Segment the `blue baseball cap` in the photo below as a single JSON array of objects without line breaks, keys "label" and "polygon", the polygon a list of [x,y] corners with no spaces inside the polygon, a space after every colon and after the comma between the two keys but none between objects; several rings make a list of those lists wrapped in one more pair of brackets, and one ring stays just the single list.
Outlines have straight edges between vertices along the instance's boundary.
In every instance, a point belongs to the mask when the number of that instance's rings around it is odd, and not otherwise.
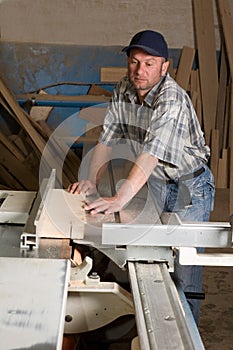
[{"label": "blue baseball cap", "polygon": [[135,34],[130,42],[129,46],[123,47],[122,51],[127,53],[128,57],[131,49],[135,48],[139,48],[142,49],[151,55],[155,56],[164,57],[167,61],[168,57],[168,49],[167,44],[162,34],[158,32],[150,30],[145,30]]}]

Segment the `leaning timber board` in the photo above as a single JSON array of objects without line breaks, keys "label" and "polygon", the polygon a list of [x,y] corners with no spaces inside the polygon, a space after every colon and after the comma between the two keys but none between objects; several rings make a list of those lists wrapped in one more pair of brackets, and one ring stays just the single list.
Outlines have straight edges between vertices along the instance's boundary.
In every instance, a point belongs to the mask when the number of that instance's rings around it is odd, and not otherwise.
[{"label": "leaning timber board", "polygon": [[213,5],[212,0],[194,0],[193,3],[196,38],[197,43],[200,78],[202,99],[203,111],[203,115],[205,136],[207,144],[210,144],[211,130],[215,128],[216,111],[217,105],[218,83],[218,76],[217,65],[216,48],[214,32],[214,28]]},{"label": "leaning timber board", "polygon": [[69,194],[66,190],[58,189],[50,189],[47,195],[40,215],[35,219],[36,231],[38,237],[49,238],[61,238],[82,239],[84,235],[84,229],[86,221],[86,214],[84,208],[84,200],[82,195],[76,194]]},{"label": "leaning timber board", "polygon": [[0,329],[1,349],[7,350],[16,349],[28,349],[55,350],[62,349],[62,340],[64,328],[65,311],[66,305],[70,266],[69,260],[57,259],[45,259],[13,258],[0,258]]}]

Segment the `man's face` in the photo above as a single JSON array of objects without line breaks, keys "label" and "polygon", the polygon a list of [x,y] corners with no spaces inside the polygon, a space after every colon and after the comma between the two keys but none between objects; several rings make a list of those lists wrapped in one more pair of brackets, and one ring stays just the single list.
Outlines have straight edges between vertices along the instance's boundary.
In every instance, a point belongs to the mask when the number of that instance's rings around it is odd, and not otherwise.
[{"label": "man's face", "polygon": [[136,48],[131,50],[128,59],[128,75],[130,80],[135,87],[139,96],[143,96],[149,91],[150,91],[152,87],[160,81],[161,77],[165,75],[168,68],[169,62],[165,62],[165,58],[150,55],[141,49]]}]

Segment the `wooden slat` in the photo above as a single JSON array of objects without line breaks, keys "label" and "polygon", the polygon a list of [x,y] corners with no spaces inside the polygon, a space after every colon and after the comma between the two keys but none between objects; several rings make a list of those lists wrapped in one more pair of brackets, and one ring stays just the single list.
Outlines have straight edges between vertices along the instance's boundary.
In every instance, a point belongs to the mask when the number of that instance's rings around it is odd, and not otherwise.
[{"label": "wooden slat", "polygon": [[4,145],[0,144],[0,160],[1,164],[3,164],[5,168],[7,168],[12,175],[26,188],[24,189],[33,190],[38,190],[38,181],[34,176],[20,161],[15,158],[12,154]]},{"label": "wooden slat", "polygon": [[221,151],[224,147],[223,141],[224,129],[225,112],[226,102],[226,93],[228,77],[227,62],[226,52],[225,49],[225,45],[222,45],[221,56],[219,85],[218,96],[217,104],[216,123],[216,127],[219,131],[219,142],[220,149]]},{"label": "wooden slat", "polygon": [[[0,78],[0,91],[3,97],[10,107],[13,113],[15,118],[25,131],[31,139],[42,156],[43,153],[43,162],[48,164],[51,168],[57,169],[57,174],[60,173],[63,166],[64,159],[62,160],[52,153],[51,145],[47,144],[41,135],[46,135],[43,130],[39,125],[39,124],[33,121],[33,123],[37,125],[37,131],[31,123],[32,122],[25,111],[20,107],[11,91],[10,91]],[[70,179],[69,178],[64,170],[62,178],[57,180],[62,183],[66,188],[74,178]],[[41,134],[38,132],[40,129]],[[42,96],[41,94],[37,96]]]},{"label": "wooden slat", "polygon": [[231,77],[233,78],[233,29],[232,18],[231,9],[229,5],[229,1],[225,0],[217,0],[217,3],[219,11],[225,42],[226,48],[229,64]]},{"label": "wooden slat", "polygon": [[222,157],[219,159],[218,168],[218,174],[216,184],[216,188],[227,188],[228,186],[228,151],[227,149],[223,149],[222,153]]},{"label": "wooden slat", "polygon": [[34,99],[37,101],[42,101],[47,102],[51,101],[58,102],[75,102],[96,104],[101,103],[105,103],[109,101],[109,97],[102,95],[79,95],[75,96],[61,95],[55,95],[45,94],[47,95],[41,94],[34,94],[28,93],[30,94],[25,94],[17,95],[16,98],[18,100],[29,100]]},{"label": "wooden slat", "polygon": [[16,148],[14,144],[12,144],[4,134],[0,132],[0,142],[2,142],[9,150],[18,160],[22,162],[25,158],[21,152]]},{"label": "wooden slat", "polygon": [[88,95],[97,96],[106,96],[110,97],[112,96],[112,92],[108,91],[108,90],[94,84],[92,84],[88,92]]},{"label": "wooden slat", "polygon": [[4,98],[5,99],[15,115],[15,118],[29,135],[31,137],[38,148],[41,154],[42,154],[44,149],[45,143],[41,136],[34,128],[30,122],[26,117],[24,112],[20,106],[18,104],[11,92],[5,85],[1,79],[0,80],[0,91]]},{"label": "wooden slat", "polygon": [[202,115],[202,104],[201,99],[200,84],[199,75],[199,71],[198,69],[196,70],[191,70],[190,81],[191,98],[194,105],[195,110],[200,124],[202,127],[203,122]]},{"label": "wooden slat", "polygon": [[214,29],[213,6],[212,0],[193,0],[194,16],[196,37],[198,53],[200,76],[203,111],[205,137],[208,145],[210,142],[210,133],[212,129],[215,129],[216,109],[218,88],[218,83],[217,60],[216,56],[215,33]]},{"label": "wooden slat", "polygon": [[233,214],[233,82],[232,80],[231,87],[230,106],[230,113],[231,117],[230,124],[230,132],[231,136],[229,142],[230,149],[229,166],[229,185],[230,189],[229,198],[229,213],[230,215]]},{"label": "wooden slat", "polygon": [[[33,120],[37,121],[42,120],[47,120],[53,108],[54,107],[41,106],[43,107],[37,106],[35,106],[31,108],[30,112],[30,116],[31,116]],[[39,94],[48,94],[45,91],[41,90],[40,89]]]},{"label": "wooden slat", "polygon": [[123,77],[127,74],[127,68],[125,67],[101,67],[100,70],[100,81],[103,82],[117,82]]},{"label": "wooden slat", "polygon": [[229,133],[229,145],[230,149],[229,164],[229,185],[230,189],[229,198],[229,214],[233,214],[233,135],[232,137],[233,131],[233,29],[231,9],[227,0],[217,0],[217,6],[219,11],[223,32],[226,47],[227,57],[229,65],[231,81],[230,87],[229,110],[230,121],[229,122],[230,127],[229,128],[230,132]]},{"label": "wooden slat", "polygon": [[193,63],[195,54],[195,49],[190,47],[184,46],[181,53],[179,64],[177,70],[175,79],[176,81],[183,89],[187,91],[188,90],[188,86]]},{"label": "wooden slat", "polygon": [[5,183],[4,184],[10,189],[18,190],[22,190],[26,188],[19,182],[18,181],[0,162],[0,181]]},{"label": "wooden slat", "polygon": [[214,129],[215,130],[211,130],[211,154],[210,165],[214,178],[217,179],[218,168],[219,152],[219,131]]}]

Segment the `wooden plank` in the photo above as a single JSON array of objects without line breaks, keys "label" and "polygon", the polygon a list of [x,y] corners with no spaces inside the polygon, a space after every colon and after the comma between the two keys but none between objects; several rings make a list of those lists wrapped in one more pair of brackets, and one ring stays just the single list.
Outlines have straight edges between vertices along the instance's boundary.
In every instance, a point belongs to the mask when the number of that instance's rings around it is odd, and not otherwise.
[{"label": "wooden plank", "polygon": [[21,190],[25,189],[25,188],[5,167],[1,164],[0,165],[0,176],[1,182],[4,182],[10,190],[11,189],[17,190]]},{"label": "wooden plank", "polygon": [[26,143],[25,142],[26,137],[24,132],[22,128],[21,131],[17,134],[19,135],[12,135],[9,137],[13,144],[16,145],[16,146],[25,157],[30,153],[30,149]]},{"label": "wooden plank", "polygon": [[219,131],[217,130],[211,130],[211,152],[210,167],[212,171],[214,178],[217,179],[218,171],[219,150]]},{"label": "wooden plank", "polygon": [[62,95],[54,95],[46,94],[48,95],[41,94],[43,95],[28,93],[30,94],[21,94],[16,96],[17,101],[18,100],[29,100],[34,99],[35,101],[46,102],[46,103],[51,102],[66,102],[70,103],[74,102],[88,104],[94,104],[105,103],[109,101],[109,97],[101,95],[102,96],[92,95],[78,95],[74,96]]},{"label": "wooden plank", "polygon": [[222,152],[222,156],[219,160],[218,167],[218,174],[216,184],[216,188],[228,188],[228,151],[227,149],[223,149]]},{"label": "wooden plank", "polygon": [[217,105],[216,122],[216,127],[219,131],[219,142],[220,149],[221,151],[224,147],[224,142],[223,144],[224,136],[224,124],[225,116],[226,98],[227,86],[228,78],[227,59],[226,54],[225,45],[222,45],[221,53],[220,70],[219,86],[218,95]]},{"label": "wooden plank", "polygon": [[230,86],[227,86],[226,89],[226,93],[225,110],[224,118],[223,131],[223,140],[222,142],[223,148],[227,148],[229,146],[230,134],[231,130],[230,129],[230,97],[231,91]]},{"label": "wooden plank", "polygon": [[202,112],[202,105],[200,88],[199,69],[196,70],[192,70],[191,72],[190,79],[190,87],[191,99],[194,105],[195,110],[200,124],[202,128],[203,123]]},{"label": "wooden plank", "polygon": [[100,81],[103,82],[117,82],[126,75],[127,75],[127,67],[101,67],[100,70]]},{"label": "wooden plank", "polygon": [[15,118],[29,135],[31,137],[38,148],[41,154],[42,154],[45,146],[45,143],[41,136],[34,128],[29,120],[25,115],[24,111],[22,109],[18,104],[10,90],[6,87],[1,79],[0,80],[0,91],[3,96],[11,108],[14,113],[15,117]]},{"label": "wooden plank", "polygon": [[39,219],[36,223],[36,228],[38,237],[59,238],[82,239],[84,236],[84,231],[86,220],[86,213],[84,209],[84,200],[82,195],[75,194],[71,194],[64,190],[56,189],[51,189],[47,196]]},{"label": "wooden plank", "polygon": [[[34,121],[47,120],[53,108],[54,107],[40,106],[33,106],[30,111],[30,115]],[[41,90],[40,89],[39,94],[48,94],[45,91]]]},{"label": "wooden plank", "polygon": [[38,188],[38,181],[31,172],[31,171],[26,168],[20,161],[15,158],[12,154],[5,146],[0,143],[0,161],[4,166],[25,188],[25,189],[32,190],[37,190]]},{"label": "wooden plank", "polygon": [[225,42],[230,72],[231,82],[230,87],[229,110],[229,114],[230,118],[229,123],[230,127],[229,128],[230,132],[229,133],[229,145],[230,149],[229,164],[229,185],[230,189],[229,198],[229,214],[231,215],[233,212],[233,135],[232,137],[233,131],[233,33],[232,16],[231,11],[228,0],[217,0],[217,6],[219,11]]},{"label": "wooden plank", "polygon": [[4,134],[0,132],[0,143],[1,141],[17,159],[22,162],[25,158],[21,152],[13,145],[15,144],[12,144]]},{"label": "wooden plank", "polygon": [[88,92],[88,95],[99,96],[106,96],[111,97],[113,93],[108,90],[94,84],[92,84]]},{"label": "wooden plank", "polygon": [[216,111],[217,104],[218,84],[217,59],[216,56],[215,33],[214,25],[213,8],[212,0],[193,0],[194,17],[197,46],[199,63],[200,77],[202,99],[203,111],[203,115],[205,136],[207,144],[210,144],[210,136],[211,130],[215,129]]},{"label": "wooden plank", "polygon": [[227,0],[217,0],[217,4],[220,16],[225,42],[228,60],[229,61],[230,73],[232,79],[233,77],[233,31],[232,16],[231,9],[229,5],[229,1]]},{"label": "wooden plank", "polygon": [[233,214],[233,80],[231,83],[230,108],[230,117],[231,115],[230,124],[230,136],[229,145],[230,149],[229,166],[229,185],[230,189],[229,198],[229,215]]},{"label": "wooden plank", "polygon": [[176,78],[175,79],[176,81],[183,89],[187,91],[188,89],[189,81],[195,54],[195,49],[190,47],[184,46],[182,50],[176,74]]}]

